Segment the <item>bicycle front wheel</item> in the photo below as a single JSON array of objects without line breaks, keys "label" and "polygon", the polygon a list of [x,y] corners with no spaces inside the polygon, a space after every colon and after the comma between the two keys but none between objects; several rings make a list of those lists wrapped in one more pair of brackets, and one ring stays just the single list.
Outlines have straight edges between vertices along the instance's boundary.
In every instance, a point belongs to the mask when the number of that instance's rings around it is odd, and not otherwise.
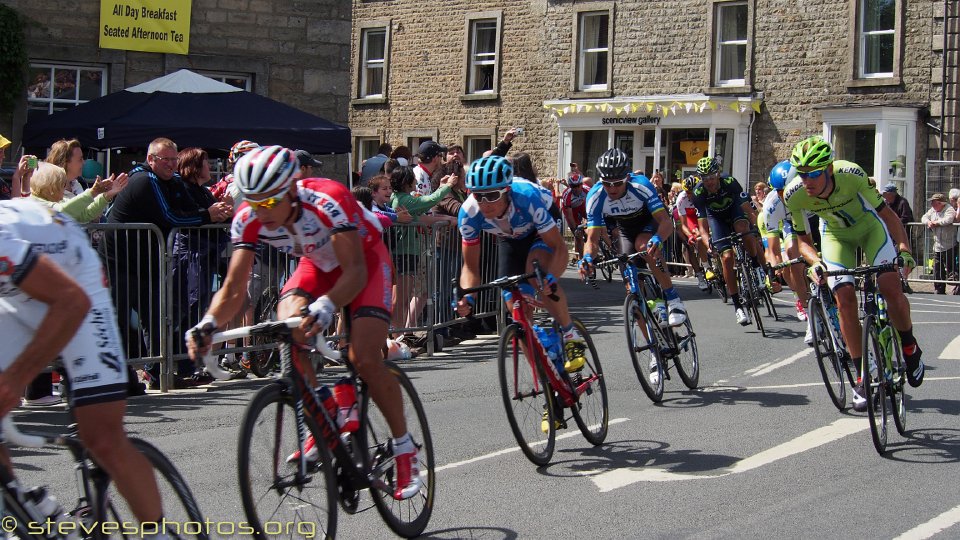
[{"label": "bicycle front wheel", "polygon": [[888,382],[892,416],[898,433],[903,436],[907,435],[906,423],[906,403],[907,397],[905,393],[906,383],[906,367],[899,335],[895,328],[890,325],[889,330],[892,336],[890,361],[892,367],[890,380]]},{"label": "bicycle front wheel", "polygon": [[[279,523],[295,527],[306,524],[313,528],[319,527],[318,536],[331,538],[335,536],[337,525],[337,500],[336,481],[327,448],[320,431],[312,417],[305,414],[304,419],[308,432],[298,437],[296,417],[296,403],[282,383],[276,382],[264,387],[256,394],[245,412],[240,429],[238,449],[238,466],[240,495],[249,526],[254,529],[253,537],[265,540],[277,534],[269,528]],[[313,434],[316,440],[317,460],[293,458],[308,434]],[[301,472],[301,463],[306,469]]]},{"label": "bicycle front wheel", "polygon": [[370,397],[366,388],[362,389],[361,422],[359,445],[365,449],[367,471],[381,481],[386,490],[375,485],[370,488],[370,494],[379,513],[390,529],[400,536],[408,538],[419,536],[425,529],[432,514],[436,486],[434,453],[431,435],[422,403],[411,381],[402,369],[392,362],[384,361],[385,367],[398,382],[403,401],[403,409],[408,432],[419,449],[419,468],[422,484],[419,492],[407,499],[397,500],[390,491],[396,486],[396,476],[393,455],[389,443],[392,434],[386,418],[381,409]]},{"label": "bicycle front wheel", "polygon": [[[274,368],[279,366],[279,353],[276,347],[249,352],[251,372],[259,378],[265,378]],[[267,288],[262,292],[255,308],[255,323],[276,320],[276,311],[278,300],[278,293],[277,288],[272,286]],[[267,341],[262,336],[255,336],[250,339],[253,345],[264,345]]]},{"label": "bicycle front wheel", "polygon": [[522,329],[517,324],[510,324],[500,338],[498,354],[498,372],[502,397],[510,427],[523,453],[530,461],[539,466],[549,464],[555,445],[557,416],[560,412],[555,409],[550,387],[541,366],[537,363],[535,353],[526,350],[525,340]]},{"label": "bicycle front wheel", "polygon": [[830,332],[831,323],[828,318],[821,302],[817,297],[811,297],[808,303],[808,322],[811,326],[815,353],[820,371],[830,399],[838,410],[843,411],[846,407],[846,388],[841,360]]},{"label": "bicycle front wheel", "polygon": [[[642,388],[647,395],[653,402],[658,403],[662,400],[664,385],[663,361],[661,357],[661,339],[658,333],[659,329],[651,321],[654,315],[641,306],[642,299],[634,294],[628,294],[624,303],[624,320],[628,351],[636,373]],[[649,379],[655,374],[654,381]]]},{"label": "bicycle front wheel", "polygon": [[882,366],[886,364],[883,350],[878,338],[875,316],[869,314],[863,322],[863,357],[861,370],[862,376],[862,383],[866,399],[872,439],[878,453],[884,454],[887,442],[887,413],[886,386]]},{"label": "bicycle front wheel", "polygon": [[573,389],[578,396],[578,400],[573,406],[572,410],[574,418],[581,432],[588,442],[594,445],[599,445],[603,443],[607,435],[609,418],[607,389],[600,361],[593,342],[582,322],[574,318],[573,323],[587,344],[587,361],[581,370],[569,375]]},{"label": "bicycle front wheel", "polygon": [[699,369],[699,358],[695,332],[693,331],[691,322],[688,316],[684,324],[672,328],[675,337],[677,350],[674,360],[678,375],[684,383],[689,389],[694,390],[698,388],[700,370]]},{"label": "bicycle front wheel", "polygon": [[[206,539],[210,538],[210,532],[206,527],[205,520],[187,484],[175,467],[163,453],[146,441],[130,437],[130,442],[147,459],[155,473],[162,504],[165,530],[173,538],[183,538]],[[139,531],[126,529],[122,524],[136,524],[137,520],[126,501],[119,493],[111,478],[106,483],[98,486],[97,507],[96,515],[100,523],[111,527],[113,534],[102,531],[97,537],[140,538]]]},{"label": "bicycle front wheel", "polygon": [[748,311],[752,314],[753,321],[760,331],[762,336],[766,337],[765,331],[759,310],[759,303],[761,302],[760,293],[755,287],[754,281],[746,267],[750,263],[744,262],[744,264],[739,266],[738,271],[742,300],[747,306]]}]

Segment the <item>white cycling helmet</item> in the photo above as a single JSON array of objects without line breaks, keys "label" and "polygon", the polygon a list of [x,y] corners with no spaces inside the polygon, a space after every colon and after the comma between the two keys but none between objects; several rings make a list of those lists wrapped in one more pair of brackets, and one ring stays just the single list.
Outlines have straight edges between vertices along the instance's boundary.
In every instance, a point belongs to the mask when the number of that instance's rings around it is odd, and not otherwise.
[{"label": "white cycling helmet", "polygon": [[240,192],[245,196],[267,193],[283,188],[288,188],[292,185],[294,177],[299,170],[299,161],[293,151],[281,146],[276,145],[258,148],[243,155],[235,165],[233,174]]}]

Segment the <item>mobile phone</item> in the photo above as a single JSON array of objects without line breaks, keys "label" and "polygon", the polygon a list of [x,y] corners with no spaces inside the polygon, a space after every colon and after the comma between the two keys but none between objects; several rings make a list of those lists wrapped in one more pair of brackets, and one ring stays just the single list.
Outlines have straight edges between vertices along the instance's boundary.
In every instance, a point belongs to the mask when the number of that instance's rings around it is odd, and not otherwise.
[{"label": "mobile phone", "polygon": [[518,136],[523,135],[524,131],[524,128],[522,127],[515,127],[514,130],[516,136]]},{"label": "mobile phone", "polygon": [[27,162],[28,168],[33,169],[37,169],[38,167],[38,161],[36,156],[29,156],[27,160]]}]

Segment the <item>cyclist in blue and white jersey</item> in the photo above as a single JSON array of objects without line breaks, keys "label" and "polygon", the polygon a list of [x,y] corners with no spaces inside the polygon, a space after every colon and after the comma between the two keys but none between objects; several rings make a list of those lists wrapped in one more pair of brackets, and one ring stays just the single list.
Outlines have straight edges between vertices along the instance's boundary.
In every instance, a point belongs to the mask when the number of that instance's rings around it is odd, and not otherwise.
[{"label": "cyclist in blue and white jersey", "polygon": [[[466,184],[471,193],[461,206],[458,222],[462,238],[463,265],[459,284],[466,288],[480,286],[480,233],[484,232],[498,236],[498,277],[532,272],[535,260],[546,274],[544,284],[552,289],[556,300],[544,294],[543,305],[561,326],[566,360],[564,368],[571,373],[582,368],[585,362],[585,341],[573,325],[565,295],[554,275],[561,275],[567,266],[568,250],[551,208],[555,208],[551,194],[539,185],[513,178],[513,170],[508,160],[498,156],[487,156],[473,162],[468,173]],[[461,317],[470,314],[476,301],[474,295],[467,295],[458,301],[456,308]],[[524,283],[520,287],[524,294],[534,295],[533,283]]]},{"label": "cyclist in blue and white jersey", "polygon": [[[766,259],[770,266],[780,264],[783,260],[782,253],[786,253],[787,259],[794,259],[800,256],[800,251],[796,233],[793,228],[792,218],[786,208],[783,198],[784,187],[796,177],[796,169],[786,160],[777,164],[770,172],[768,182],[771,190],[762,202],[762,208],[757,219],[757,225],[762,237],[767,240]],[[786,281],[797,297],[796,304],[797,316],[802,321],[807,321],[807,316],[804,308],[809,298],[809,294],[803,268],[799,265],[793,265],[785,269],[777,271]],[[804,341],[812,346],[812,334],[808,325]],[[804,229],[810,230],[809,224]]]},{"label": "cyclist in blue and white jersey", "polygon": [[600,182],[592,187],[587,196],[587,240],[584,257],[580,265],[581,275],[592,272],[593,255],[598,252],[598,241],[603,227],[608,224],[619,230],[619,252],[625,254],[646,251],[645,260],[664,292],[666,305],[660,304],[657,308],[660,325],[680,326],[686,319],[686,311],[682,301],[675,289],[670,276],[663,268],[656,265],[656,260],[660,258],[662,247],[662,239],[670,237],[674,230],[672,218],[665,208],[654,187],[644,175],[630,175],[628,155],[615,148],[606,151],[598,160],[596,166]]}]

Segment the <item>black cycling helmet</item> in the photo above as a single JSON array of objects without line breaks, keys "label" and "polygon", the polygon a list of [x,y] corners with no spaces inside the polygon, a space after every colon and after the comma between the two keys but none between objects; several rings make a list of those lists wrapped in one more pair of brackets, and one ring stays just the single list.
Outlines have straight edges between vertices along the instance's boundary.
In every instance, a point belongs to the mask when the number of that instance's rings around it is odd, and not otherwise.
[{"label": "black cycling helmet", "polygon": [[626,177],[630,171],[630,159],[624,152],[616,148],[611,148],[604,152],[597,161],[596,166],[597,172],[601,180],[608,179],[620,180]]}]

